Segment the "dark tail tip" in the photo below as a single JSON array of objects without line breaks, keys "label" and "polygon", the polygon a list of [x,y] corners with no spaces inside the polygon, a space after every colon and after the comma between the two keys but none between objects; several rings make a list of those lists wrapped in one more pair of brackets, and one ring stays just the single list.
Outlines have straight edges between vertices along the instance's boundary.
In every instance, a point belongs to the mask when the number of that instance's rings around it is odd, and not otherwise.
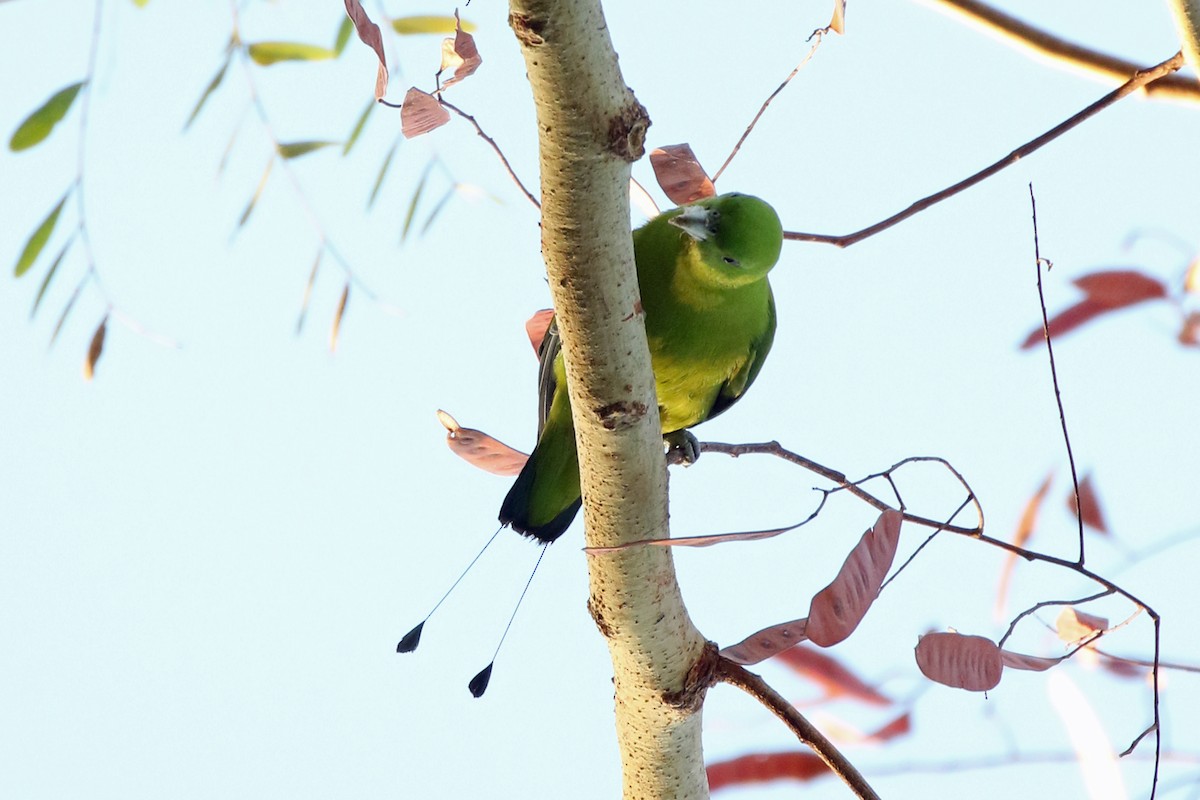
[{"label": "dark tail tip", "polygon": [[399,642],[396,649],[396,653],[405,653],[412,652],[418,646],[424,625],[423,621],[406,634]]},{"label": "dark tail tip", "polygon": [[489,664],[475,676],[469,683],[469,689],[474,698],[478,698],[482,696],[486,690],[490,681],[494,663]]}]

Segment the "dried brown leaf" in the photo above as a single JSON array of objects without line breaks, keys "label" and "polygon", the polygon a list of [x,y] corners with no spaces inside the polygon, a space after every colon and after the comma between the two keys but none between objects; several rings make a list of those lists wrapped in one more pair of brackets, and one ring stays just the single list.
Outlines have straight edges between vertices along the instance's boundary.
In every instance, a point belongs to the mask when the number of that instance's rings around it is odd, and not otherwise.
[{"label": "dried brown leaf", "polygon": [[519,474],[529,456],[508,446],[479,430],[461,427],[452,415],[439,409],[437,415],[440,422],[447,430],[447,444],[454,453],[473,465],[493,474],[505,476],[514,476]]},{"label": "dried brown leaf", "polygon": [[1006,650],[1000,650],[1002,664],[1006,667],[1030,671],[1045,671],[1061,662],[1063,658],[1047,658],[1017,653]]},{"label": "dried brown leaf", "polygon": [[1180,344],[1184,346],[1200,346],[1200,311],[1192,311],[1184,317],[1177,339]]},{"label": "dried brown leaf", "polygon": [[535,354],[539,353],[541,345],[553,319],[554,313],[553,309],[542,309],[537,312],[526,321],[525,325],[526,331]]},{"label": "dried brown leaf", "polygon": [[401,108],[402,135],[406,138],[412,138],[427,133],[444,125],[449,121],[449,114],[432,95],[413,86],[408,90]]},{"label": "dried brown leaf", "polygon": [[[1134,270],[1108,270],[1081,276],[1073,281],[1076,286],[1085,292],[1085,298],[1050,318],[1047,326],[1050,337],[1055,338],[1077,328],[1101,315],[1147,301],[1167,297],[1167,287],[1157,279]],[[1029,349],[1044,340],[1044,331],[1039,327],[1031,331],[1021,345],[1021,349]]]},{"label": "dried brown leaf", "polygon": [[371,47],[378,59],[377,77],[375,88],[375,99],[379,100],[387,94],[388,73],[380,28],[369,17],[358,0],[345,0],[346,11],[361,41]]},{"label": "dried brown leaf", "polygon": [[84,379],[90,381],[94,376],[95,368],[103,351],[106,335],[106,329],[108,317],[106,314],[94,333],[89,345],[83,371]]},{"label": "dried brown leaf", "polygon": [[730,660],[743,665],[752,665],[788,650],[798,643],[805,640],[806,619],[799,619],[766,628],[750,635],[740,642],[720,650],[721,655]]},{"label": "dried brown leaf", "polygon": [[1088,472],[1080,482],[1078,488],[1079,502],[1077,507],[1074,491],[1067,494],[1067,505],[1069,512],[1073,515],[1078,513],[1084,524],[1104,535],[1109,533],[1092,480],[1092,476]]},{"label": "dried brown leaf", "polygon": [[463,30],[457,10],[455,10],[456,31],[454,37],[445,39],[442,46],[442,60],[438,75],[448,69],[454,68],[455,72],[451,78],[440,86],[444,90],[470,76],[481,66],[482,60],[472,35]]},{"label": "dried brown leaf", "polygon": [[890,568],[896,552],[903,516],[899,511],[889,510],[882,513],[872,529],[866,532],[848,556],[834,581],[814,597],[810,606],[807,636],[818,646],[829,647],[847,638],[859,624],[876,598]]},{"label": "dried brown leaf", "polygon": [[921,637],[915,650],[917,663],[922,673],[935,682],[955,688],[961,688],[970,691],[987,691],[999,684],[1003,667],[1000,650],[994,642],[981,636],[970,636],[949,632],[929,633]]},{"label": "dried brown leaf", "polygon": [[671,201],[677,205],[684,205],[716,194],[714,186],[688,144],[684,143],[655,149],[650,156],[650,161],[660,187]]},{"label": "dried brown leaf", "polygon": [[1104,618],[1079,611],[1072,607],[1066,607],[1060,613],[1056,621],[1056,631],[1060,640],[1068,644],[1074,644],[1093,637],[1097,633],[1107,630],[1110,622]]}]

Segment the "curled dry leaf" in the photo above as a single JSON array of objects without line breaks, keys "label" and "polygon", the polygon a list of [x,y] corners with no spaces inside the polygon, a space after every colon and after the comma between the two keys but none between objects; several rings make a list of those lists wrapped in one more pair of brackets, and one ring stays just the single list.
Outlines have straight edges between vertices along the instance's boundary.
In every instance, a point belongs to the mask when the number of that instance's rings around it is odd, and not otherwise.
[{"label": "curled dry leaf", "polygon": [[375,99],[379,100],[387,94],[388,73],[380,28],[369,17],[358,0],[344,0],[346,11],[361,41],[371,47],[378,59],[377,77],[375,88]]},{"label": "curled dry leaf", "polygon": [[833,14],[830,22],[828,28],[839,34],[845,34],[845,20],[846,0],[834,0],[834,5]]},{"label": "curled dry leaf", "polygon": [[782,752],[780,753],[748,754],[736,758],[710,764],[706,768],[710,791],[730,786],[786,780],[808,781],[828,774],[829,769],[820,758],[809,752]]},{"label": "curled dry leaf", "polygon": [[455,70],[454,75],[440,87],[444,90],[470,76],[481,66],[482,60],[472,35],[464,31],[456,8],[455,13],[455,37],[444,39],[442,47],[442,60],[438,75],[451,67]]},{"label": "curled dry leaf", "polygon": [[[1103,314],[1151,300],[1164,298],[1168,294],[1166,286],[1157,279],[1135,270],[1108,270],[1081,276],[1072,282],[1085,293],[1085,298],[1049,319],[1047,327],[1050,337],[1056,337],[1066,333]],[[1039,327],[1031,331],[1021,345],[1021,349],[1028,349],[1037,345],[1044,339],[1043,329]]]},{"label": "curled dry leaf", "polygon": [[102,353],[105,341],[108,316],[106,314],[94,333],[90,343],[83,369],[83,375],[86,380],[90,381],[94,376],[95,368]]},{"label": "curled dry leaf", "polygon": [[1049,658],[1027,655],[1005,650],[1000,650],[1002,666],[1029,671],[1045,671],[1061,662],[1064,658]]},{"label": "curled dry leaf", "polygon": [[830,655],[813,648],[800,644],[780,652],[776,657],[776,663],[781,663],[824,689],[827,699],[845,697],[876,706],[887,706],[892,704],[892,700],[866,683]]},{"label": "curled dry leaf", "polygon": [[923,674],[931,680],[947,686],[973,691],[987,691],[998,685],[1002,674],[1003,664],[1000,649],[990,640],[980,636],[971,636],[948,632],[929,633],[921,637],[915,649],[917,664]]},{"label": "curled dry leaf", "polygon": [[1092,480],[1092,476],[1089,472],[1079,483],[1078,493],[1079,501],[1077,506],[1074,492],[1069,493],[1067,499],[1067,507],[1072,515],[1078,513],[1084,524],[1104,535],[1109,533]]},{"label": "curled dry leaf", "polygon": [[684,205],[716,194],[714,186],[692,151],[689,145],[685,143],[655,149],[650,156],[650,161],[660,187],[671,201],[677,205]]},{"label": "curled dry leaf", "polygon": [[535,354],[540,351],[541,345],[553,319],[554,313],[553,309],[543,309],[538,311],[525,322],[526,331]]},{"label": "curled dry leaf", "polygon": [[1068,644],[1073,644],[1092,637],[1096,634],[1107,630],[1110,622],[1104,618],[1081,612],[1072,607],[1066,607],[1060,613],[1056,621],[1056,631],[1060,640]]},{"label": "curled dry leaf", "polygon": [[846,559],[836,578],[812,599],[808,620],[807,633],[810,640],[822,647],[829,647],[847,638],[859,624],[876,598],[893,561],[897,548],[903,515],[894,509],[882,513],[873,528],[865,533]]},{"label": "curled dry leaf", "polygon": [[437,415],[440,422],[447,430],[447,445],[457,455],[478,468],[496,475],[513,476],[519,474],[529,456],[506,445],[483,432],[478,430],[461,427],[452,415],[439,409]]},{"label": "curled dry leaf", "polygon": [[799,619],[766,628],[750,635],[742,641],[721,650],[720,654],[730,660],[743,665],[753,665],[787,650],[805,639],[806,619]]},{"label": "curled dry leaf", "polygon": [[427,133],[444,125],[449,121],[449,114],[432,95],[414,87],[408,90],[401,108],[402,135],[406,138],[412,138]]},{"label": "curled dry leaf", "polygon": [[868,735],[864,741],[874,743],[883,743],[907,734],[911,733],[912,729],[911,713],[906,712],[900,716]]}]

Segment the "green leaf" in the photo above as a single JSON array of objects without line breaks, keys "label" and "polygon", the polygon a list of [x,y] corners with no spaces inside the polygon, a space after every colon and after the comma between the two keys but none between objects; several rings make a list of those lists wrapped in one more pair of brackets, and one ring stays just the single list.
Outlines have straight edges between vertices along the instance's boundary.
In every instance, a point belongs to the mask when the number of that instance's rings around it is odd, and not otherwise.
[{"label": "green leaf", "polygon": [[402,138],[398,136],[389,150],[377,176],[368,200],[367,208],[370,209],[373,205],[382,185],[383,181]]},{"label": "green leaf", "polygon": [[69,189],[49,214],[32,234],[27,241],[14,269],[14,276],[19,278],[30,269],[52,234],[61,212],[70,193]]},{"label": "green leaf", "polygon": [[319,250],[314,261],[303,295],[302,304],[297,321],[296,332],[297,336],[302,332],[307,313],[310,303],[312,291],[323,254],[323,250]]},{"label": "green leaf", "polygon": [[237,230],[245,225],[252,213],[265,187],[275,161],[272,157],[267,163],[266,167],[252,196],[239,219],[237,226]]},{"label": "green leaf", "polygon": [[[453,15],[415,15],[392,19],[392,25],[396,33],[401,35],[420,34],[451,34],[456,32],[456,21]],[[464,20],[460,25],[465,32],[474,32],[477,27],[473,24]]]},{"label": "green leaf", "polygon": [[132,1],[136,7],[143,8],[148,4],[149,0],[132,0]]},{"label": "green leaf", "polygon": [[354,29],[352,20],[348,16],[343,18],[336,35],[333,49],[336,56],[340,56],[344,50]]},{"label": "green leaf", "polygon": [[83,81],[63,88],[53,95],[41,106],[26,117],[10,138],[9,147],[11,151],[17,152],[30,148],[47,138],[57,123],[63,119],[86,81]]},{"label": "green leaf", "polygon": [[197,102],[193,110],[186,121],[183,129],[186,131],[197,117],[204,105],[211,95],[220,85],[224,77],[230,62],[231,53],[226,55],[226,58],[222,65],[213,77]]},{"label": "green leaf", "polygon": [[55,258],[45,276],[37,294],[30,313],[30,318],[33,319],[48,288],[60,264],[63,260],[68,250],[73,243],[75,238],[73,233],[64,244]]},{"label": "green leaf", "polygon": [[309,44],[291,42],[270,41],[249,44],[246,50],[253,61],[261,66],[266,66],[285,61],[315,61],[335,58],[337,54],[333,49]]},{"label": "green leaf", "polygon": [[54,329],[49,344],[49,348],[53,346],[66,320],[76,301],[80,295],[84,286],[87,282],[91,273],[86,273],[76,286],[64,307]]},{"label": "green leaf", "polygon": [[280,143],[277,147],[278,153],[285,159],[291,159],[298,158],[314,151],[330,146],[338,144],[338,142],[323,140],[314,140],[289,143]]},{"label": "green leaf", "polygon": [[405,241],[413,221],[418,204],[430,173],[435,162],[431,160],[423,172],[409,205],[406,214],[401,236],[401,244]]},{"label": "green leaf", "polygon": [[346,141],[343,148],[343,156],[347,155],[359,137],[364,128],[368,118],[373,108],[377,105],[377,101],[371,100],[364,109],[356,123],[349,137]]}]

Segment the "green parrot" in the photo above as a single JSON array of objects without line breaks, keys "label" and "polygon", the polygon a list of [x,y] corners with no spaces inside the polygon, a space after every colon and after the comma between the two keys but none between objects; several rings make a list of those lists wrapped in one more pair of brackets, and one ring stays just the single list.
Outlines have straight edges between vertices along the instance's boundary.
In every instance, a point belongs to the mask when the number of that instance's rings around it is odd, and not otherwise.
[{"label": "green parrot", "polygon": [[[731,193],[710,197],[663,213],[632,233],[640,292],[664,438],[671,446],[685,449],[685,459],[695,460],[694,441],[686,430],[723,412],[742,396],[760,371],[773,340],[776,324],[774,302],[767,275],[779,258],[783,239],[780,219],[772,207],[756,197]],[[546,544],[563,535],[582,505],[578,457],[559,337],[553,323],[539,348],[539,436],[537,445],[502,504],[498,520],[521,533]]]}]

